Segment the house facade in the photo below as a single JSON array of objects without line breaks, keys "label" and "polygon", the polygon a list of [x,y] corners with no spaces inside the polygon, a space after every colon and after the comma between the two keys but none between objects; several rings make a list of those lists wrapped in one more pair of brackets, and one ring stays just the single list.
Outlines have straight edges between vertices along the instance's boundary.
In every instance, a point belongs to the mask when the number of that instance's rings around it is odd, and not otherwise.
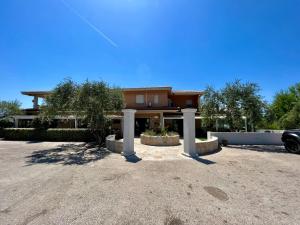
[{"label": "house facade", "polygon": [[[135,134],[138,135],[148,129],[152,129],[165,128],[169,130],[175,131],[181,134],[183,133],[183,115],[181,110],[185,108],[192,108],[199,109],[200,106],[200,98],[204,91],[179,90],[181,91],[174,90],[170,87],[143,87],[139,88],[123,88],[124,109],[136,109],[137,111],[135,115]],[[24,115],[15,117],[15,127],[28,127],[31,120],[39,116],[39,101],[51,93],[46,91],[26,91],[21,93],[28,96],[33,97],[33,107],[28,109],[24,109]],[[56,127],[64,128],[65,127],[75,127],[73,128],[81,127],[80,121],[72,116],[67,118],[56,118]],[[122,114],[118,115],[112,115],[113,125],[115,129],[122,129]],[[196,112],[196,130],[201,128],[201,124],[199,110]]]},{"label": "house facade", "polygon": [[[135,115],[135,134],[137,135],[148,129],[164,128],[179,132],[181,135],[183,131],[183,115],[181,110],[185,108],[194,108],[199,109],[200,105],[200,98],[204,91],[191,91],[185,90],[177,91],[172,89],[172,87],[145,87],[143,88],[127,88],[123,89],[124,107],[128,109],[136,109],[137,111]],[[201,124],[199,110],[196,116],[196,128],[200,128]]]}]

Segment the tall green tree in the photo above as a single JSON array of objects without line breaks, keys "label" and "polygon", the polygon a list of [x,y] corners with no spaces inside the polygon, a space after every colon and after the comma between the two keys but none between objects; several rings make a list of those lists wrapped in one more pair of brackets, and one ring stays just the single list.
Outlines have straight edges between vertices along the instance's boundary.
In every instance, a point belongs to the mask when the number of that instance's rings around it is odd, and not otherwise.
[{"label": "tall green tree", "polygon": [[260,88],[256,83],[242,83],[239,79],[231,83],[226,83],[225,87],[219,91],[216,90],[209,86],[206,88],[205,93],[202,99],[201,108],[201,112],[204,117],[204,121],[208,129],[213,129],[215,123],[218,116],[225,116],[225,120],[229,126],[232,131],[237,131],[242,129],[245,125],[244,121],[244,117],[248,118],[247,119],[247,128],[249,124],[253,131],[257,125],[261,120],[265,111],[266,105],[262,98],[259,94]]},{"label": "tall green tree", "polygon": [[271,118],[270,116],[269,121],[273,121],[279,128],[284,129],[298,128],[300,127],[300,123],[299,119],[300,111],[299,107],[300,103],[300,83],[296,83],[296,84],[288,88],[288,90],[283,90],[276,94],[274,100],[271,105],[270,108],[270,112]]},{"label": "tall green tree", "polygon": [[262,96],[258,94],[260,90],[258,84],[254,83],[243,83],[245,84],[241,84],[241,88],[240,92],[241,96],[241,103],[242,115],[246,117],[247,119],[247,126],[250,125],[252,131],[256,130],[255,129],[255,126],[262,121],[263,115],[265,111],[267,104],[262,100]]},{"label": "tall green tree", "polygon": [[22,113],[21,110],[21,103],[17,100],[13,100],[15,101],[0,101],[0,118],[14,116],[12,115],[17,115]]},{"label": "tall green tree", "polygon": [[46,103],[43,108],[46,115],[59,115],[66,116],[73,115],[80,118],[86,122],[92,133],[100,144],[104,142],[105,136],[109,130],[110,120],[108,114],[112,111],[117,111],[121,110],[123,103],[122,94],[120,89],[115,87],[110,87],[106,82],[100,81],[86,81],[82,84],[78,84],[69,79],[67,79],[59,84],[53,91],[51,95],[46,98]]},{"label": "tall green tree", "polygon": [[225,88],[221,90],[221,100],[224,105],[224,112],[226,117],[226,121],[228,124],[231,130],[235,131],[240,130],[243,125],[242,113],[241,106],[242,102],[241,101],[241,84],[239,80],[236,81],[232,83],[226,83]]},{"label": "tall green tree", "polygon": [[202,98],[200,109],[201,114],[204,118],[204,124],[207,129],[212,130],[216,122],[218,116],[223,113],[220,98],[220,93],[211,86],[208,86],[205,90],[204,94]]}]

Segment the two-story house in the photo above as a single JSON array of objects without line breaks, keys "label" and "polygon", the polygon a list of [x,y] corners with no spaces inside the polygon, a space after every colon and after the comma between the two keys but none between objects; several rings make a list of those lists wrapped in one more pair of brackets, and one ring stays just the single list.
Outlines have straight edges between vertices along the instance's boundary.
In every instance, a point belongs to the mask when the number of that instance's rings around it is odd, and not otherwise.
[{"label": "two-story house", "polygon": [[[180,109],[187,108],[194,108],[198,109],[200,105],[200,98],[202,94],[203,96],[204,91],[190,91],[184,90],[178,91],[172,90],[172,87],[145,87],[143,88],[127,88],[123,89],[123,92],[125,108],[136,109],[137,111],[135,115],[135,131],[137,135],[146,130],[147,129],[154,129],[160,127],[160,128],[164,127],[170,130],[178,131],[181,135],[183,131],[183,116]],[[201,124],[199,114],[196,117],[196,127],[200,128]]]},{"label": "two-story house", "polygon": [[[123,88],[124,108],[132,109],[136,109],[137,111],[135,115],[135,133],[138,135],[148,129],[165,128],[179,132],[181,135],[183,132],[183,116],[180,109],[187,108],[194,108],[198,109],[200,105],[200,98],[204,91],[194,91],[182,90],[180,91],[172,90],[172,87],[143,87],[141,88]],[[39,98],[44,98],[52,92],[44,91],[28,91],[26,92],[21,92],[22,94],[33,97],[33,107],[29,109],[24,109],[25,115],[19,116],[16,117],[16,127],[27,127],[32,119],[38,116],[39,112]],[[78,127],[80,123],[74,118],[70,117],[66,119],[57,118],[57,127]],[[115,127],[119,127],[121,130],[122,124],[122,116],[116,116],[113,117]],[[201,128],[200,116],[198,112],[196,115],[196,128]]]}]

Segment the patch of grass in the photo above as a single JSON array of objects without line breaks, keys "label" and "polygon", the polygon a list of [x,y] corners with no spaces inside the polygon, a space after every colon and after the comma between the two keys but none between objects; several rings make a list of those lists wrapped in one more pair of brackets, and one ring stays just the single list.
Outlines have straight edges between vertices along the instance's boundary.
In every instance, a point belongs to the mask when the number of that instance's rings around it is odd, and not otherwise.
[{"label": "patch of grass", "polygon": [[197,138],[198,140],[203,141],[207,141],[207,138],[203,137],[199,137],[201,138]]}]

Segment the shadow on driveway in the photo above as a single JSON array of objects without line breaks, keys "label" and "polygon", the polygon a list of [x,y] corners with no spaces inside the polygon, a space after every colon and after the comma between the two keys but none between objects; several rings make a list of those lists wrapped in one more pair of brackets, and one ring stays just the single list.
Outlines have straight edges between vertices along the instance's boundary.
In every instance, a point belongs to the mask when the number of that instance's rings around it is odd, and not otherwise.
[{"label": "shadow on driveway", "polygon": [[95,146],[88,146],[85,144],[65,144],[55,148],[43,150],[35,151],[30,155],[26,157],[27,166],[35,164],[44,164],[59,163],[65,165],[81,165],[102,159],[109,155],[112,152],[110,152],[104,148],[99,147]]}]

